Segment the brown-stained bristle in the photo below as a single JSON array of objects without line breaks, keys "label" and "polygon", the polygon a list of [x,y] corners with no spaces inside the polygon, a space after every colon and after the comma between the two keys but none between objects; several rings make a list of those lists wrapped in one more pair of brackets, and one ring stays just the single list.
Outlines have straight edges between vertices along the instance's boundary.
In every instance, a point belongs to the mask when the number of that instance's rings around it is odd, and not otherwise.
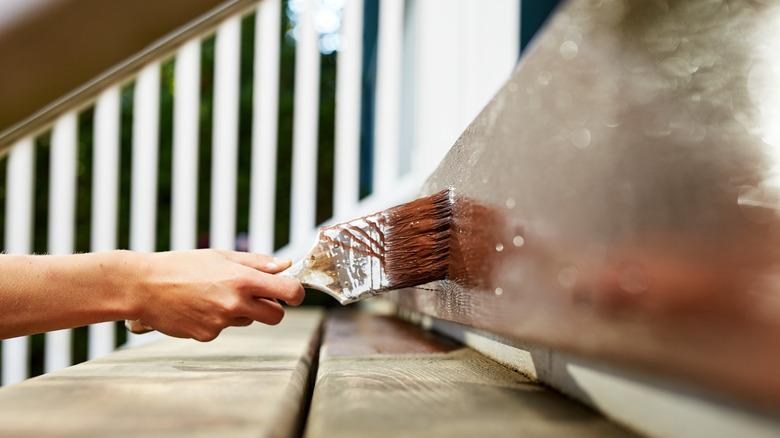
[{"label": "brown-stained bristle", "polygon": [[390,209],[385,212],[386,219],[385,244],[385,271],[390,289],[396,289],[415,286],[446,278],[448,272],[450,229],[451,201],[449,191],[445,190],[432,195]]}]

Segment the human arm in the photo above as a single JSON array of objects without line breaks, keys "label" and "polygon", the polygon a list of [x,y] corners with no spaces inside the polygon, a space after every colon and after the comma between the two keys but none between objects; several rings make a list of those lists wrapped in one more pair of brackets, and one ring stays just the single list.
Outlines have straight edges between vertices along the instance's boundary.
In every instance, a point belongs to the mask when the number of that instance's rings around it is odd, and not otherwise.
[{"label": "human arm", "polygon": [[274,325],[282,319],[284,311],[277,299],[296,306],[302,302],[304,295],[302,286],[296,281],[271,275],[286,268],[290,262],[256,254],[215,250],[195,250],[157,253],[140,253],[124,251],[55,256],[0,255],[0,339],[121,319],[141,320],[158,331],[177,337],[189,337],[202,341],[212,340],[224,327],[248,325],[254,320]]}]

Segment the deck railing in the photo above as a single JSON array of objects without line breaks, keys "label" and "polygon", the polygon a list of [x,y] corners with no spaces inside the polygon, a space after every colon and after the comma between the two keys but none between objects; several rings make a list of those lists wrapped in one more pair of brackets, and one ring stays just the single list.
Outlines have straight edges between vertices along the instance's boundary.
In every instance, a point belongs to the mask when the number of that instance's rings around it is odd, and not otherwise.
[{"label": "deck railing", "polygon": [[[296,30],[291,172],[289,242],[281,246],[275,240],[279,125],[281,18],[290,5],[279,0],[267,0],[222,20],[215,31],[210,153],[205,157],[199,147],[204,131],[201,104],[203,42],[212,36],[211,31],[178,44],[172,59],[168,48],[102,89],[94,100],[60,104],[54,123],[16,140],[0,163],[0,193],[6,197],[0,208],[0,220],[4,221],[3,251],[22,255],[35,252],[66,254],[79,251],[106,251],[121,247],[144,252],[159,250],[160,216],[167,215],[165,249],[187,249],[199,246],[237,249],[239,202],[248,203],[247,250],[296,257],[309,248],[317,225],[318,130],[321,57],[315,14],[322,2],[307,0],[294,1]],[[486,1],[478,10],[463,2],[373,1],[378,12],[374,117],[372,135],[365,130],[365,89],[364,47],[364,0],[345,0],[336,6],[341,21],[336,69],[332,210],[331,222],[358,216],[410,199],[459,134],[509,74],[518,56],[519,3],[511,0]],[[104,356],[126,340],[132,345],[142,338],[125,334],[119,323],[101,323],[82,331],[66,330],[2,341],[2,385],[65,367],[84,358],[73,357],[74,343],[88,342],[87,357]],[[244,163],[239,136],[242,23],[254,19],[250,163]],[[172,95],[172,130],[169,150],[160,152],[161,76],[173,62]],[[370,196],[360,197],[360,174],[367,165],[373,175]],[[208,172],[210,198],[205,208],[198,186]],[[162,162],[171,164],[171,181],[162,184],[158,171]],[[361,148],[365,149],[366,135],[373,146],[373,162],[361,161]],[[198,226],[208,221],[207,243],[199,242]],[[237,194],[237,180],[248,176],[248,193]],[[41,365],[30,354],[42,341],[44,346]],[[75,244],[79,233],[87,233],[88,248]],[[122,119],[132,118],[129,146]],[[435,26],[453,21],[445,31]],[[444,75],[452,75],[444,85],[438,84]],[[207,209],[207,220],[198,216]],[[489,42],[482,47],[472,42]]]}]

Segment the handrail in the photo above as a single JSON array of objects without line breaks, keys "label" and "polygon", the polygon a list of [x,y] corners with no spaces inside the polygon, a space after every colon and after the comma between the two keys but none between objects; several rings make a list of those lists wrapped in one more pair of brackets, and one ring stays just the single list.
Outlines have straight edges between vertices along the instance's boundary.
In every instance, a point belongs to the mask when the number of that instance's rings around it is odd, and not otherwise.
[{"label": "handrail", "polygon": [[[19,21],[0,23],[0,52],[5,66],[14,66],[18,68],[4,68],[3,79],[0,83],[0,102],[4,102],[0,117],[0,153],[4,153],[15,142],[28,135],[35,135],[52,124],[57,117],[70,110],[78,110],[88,105],[109,85],[124,81],[152,60],[165,57],[190,38],[213,31],[219,23],[227,17],[238,14],[256,5],[258,0],[145,0],[106,2],[102,0],[42,0],[46,3],[19,14]],[[137,25],[141,20],[145,26]]]}]

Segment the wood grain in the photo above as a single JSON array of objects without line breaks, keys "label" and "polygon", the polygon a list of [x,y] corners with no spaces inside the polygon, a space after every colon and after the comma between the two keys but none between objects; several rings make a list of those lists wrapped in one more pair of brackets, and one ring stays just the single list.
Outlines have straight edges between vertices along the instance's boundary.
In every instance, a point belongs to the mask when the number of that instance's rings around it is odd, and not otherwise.
[{"label": "wood grain", "polygon": [[305,434],[307,438],[332,437],[417,437],[533,436],[622,437],[631,435],[593,412],[559,395],[532,383],[525,378],[470,349],[457,345],[407,324],[363,313],[345,313],[335,313],[327,320],[316,384]]},{"label": "wood grain", "polygon": [[321,310],[290,310],[281,324],[273,327],[257,324],[244,328],[227,329],[212,343],[199,343],[190,340],[166,339],[146,346],[120,351],[108,356],[0,389],[0,435],[28,437],[86,437],[99,436],[286,437],[299,436],[302,419],[309,394],[310,372],[317,348],[322,315]]}]

